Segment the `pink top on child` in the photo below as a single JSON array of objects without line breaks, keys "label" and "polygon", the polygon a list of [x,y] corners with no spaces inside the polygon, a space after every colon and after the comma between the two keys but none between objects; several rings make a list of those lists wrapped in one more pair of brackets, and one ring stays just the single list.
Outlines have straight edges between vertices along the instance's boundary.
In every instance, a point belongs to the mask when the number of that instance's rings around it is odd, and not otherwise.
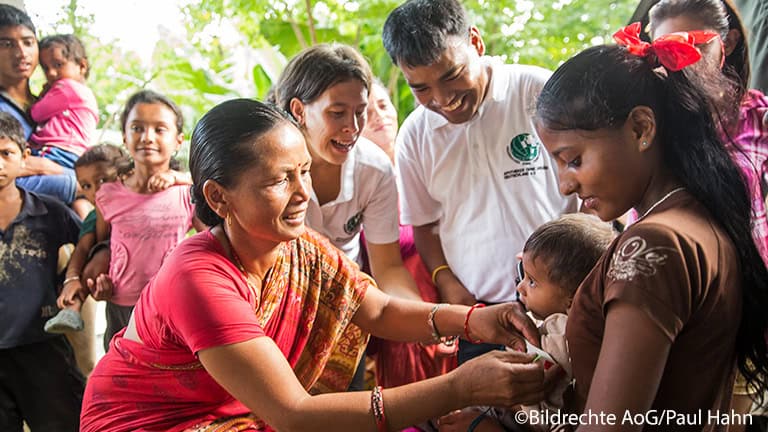
[{"label": "pink top on child", "polygon": [[37,128],[31,136],[30,141],[34,149],[39,149],[45,146],[53,146],[80,156],[90,145],[92,135],[95,131],[98,123],[98,105],[94,94],[84,83],[71,79],[60,79],[52,84],[51,88],[31,107],[30,112],[31,117],[37,124]]},{"label": "pink top on child", "polygon": [[135,306],[141,292],[160,267],[165,258],[185,237],[192,225],[194,206],[191,202],[189,186],[173,186],[163,191],[150,194],[140,194],[129,189],[119,181],[102,185],[96,196],[96,203],[105,220],[111,224],[110,246],[111,252],[109,275],[114,285],[112,303],[123,306]]}]

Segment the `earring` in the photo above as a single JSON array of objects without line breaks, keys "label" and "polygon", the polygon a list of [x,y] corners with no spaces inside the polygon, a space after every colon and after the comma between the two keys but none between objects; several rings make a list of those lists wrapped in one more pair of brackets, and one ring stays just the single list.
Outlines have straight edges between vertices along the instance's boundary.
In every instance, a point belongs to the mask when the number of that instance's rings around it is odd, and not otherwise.
[{"label": "earring", "polygon": [[643,148],[648,147],[648,143],[647,141],[643,141],[641,145]]},{"label": "earring", "polygon": [[225,218],[227,226],[230,226],[231,228],[232,223],[231,212],[227,211],[227,214]]}]

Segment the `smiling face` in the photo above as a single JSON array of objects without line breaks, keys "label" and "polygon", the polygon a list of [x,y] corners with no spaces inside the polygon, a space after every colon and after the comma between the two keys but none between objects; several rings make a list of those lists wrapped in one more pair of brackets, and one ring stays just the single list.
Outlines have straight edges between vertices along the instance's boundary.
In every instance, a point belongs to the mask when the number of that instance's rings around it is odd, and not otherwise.
[{"label": "smiling face", "polygon": [[87,66],[85,63],[79,64],[72,60],[66,58],[63,52],[64,48],[61,44],[55,43],[41,50],[39,54],[40,64],[45,74],[47,82],[50,84],[60,79],[73,79],[81,82],[85,81],[85,73],[87,70]]},{"label": "smiling face", "polygon": [[368,101],[367,112],[367,118],[365,126],[361,135],[370,140],[379,146],[388,154],[393,154],[394,144],[398,128],[398,118],[396,110],[389,97],[385,88],[378,84],[372,86]]},{"label": "smiling face", "polygon": [[479,59],[484,53],[485,47],[478,31],[473,27],[468,38],[451,36],[447,42],[445,52],[431,65],[410,67],[404,64],[400,66],[404,76],[418,102],[426,108],[439,114],[452,123],[459,124],[469,121],[477,112],[486,95],[490,74],[487,66],[481,64]]},{"label": "smiling face", "polygon": [[621,127],[614,129],[600,129],[595,131],[573,130],[553,130],[537,125],[536,129],[542,142],[557,164],[560,192],[564,195],[577,194],[582,200],[585,208],[605,221],[610,221],[622,215],[640,201],[648,185],[651,169],[646,158],[640,158],[638,140],[628,120]]},{"label": "smiling face", "polygon": [[255,146],[259,152],[258,163],[241,174],[232,188],[227,189],[225,193],[229,211],[235,224],[255,242],[261,240],[270,243],[277,243],[294,239],[301,235],[305,230],[304,221],[311,189],[311,178],[309,173],[311,158],[307,150],[304,137],[296,127],[287,122],[283,122],[259,138]]},{"label": "smiling face", "polygon": [[364,83],[356,79],[351,79],[333,85],[326,89],[320,96],[310,103],[304,103],[294,98],[291,102],[292,115],[306,128],[309,150],[315,163],[323,162],[335,165],[343,165],[358,139],[366,121],[366,112],[368,92]]},{"label": "smiling face", "polygon": [[34,33],[28,28],[19,24],[18,26],[12,26],[0,27],[0,86],[10,86],[27,79],[31,76],[38,64],[38,42]]},{"label": "smiling face", "polygon": [[95,205],[95,196],[103,183],[112,182],[117,179],[117,168],[105,161],[103,161],[75,167],[76,176],[83,192],[89,202]]},{"label": "smiling face", "polygon": [[567,313],[569,307],[571,302],[571,297],[565,289],[552,282],[548,276],[549,272],[549,268],[544,260],[538,257],[535,260],[529,252],[525,252],[522,257],[522,261],[525,275],[519,283],[517,287],[520,300],[526,307],[536,318],[541,320],[555,313]]},{"label": "smiling face", "polygon": [[176,128],[176,115],[169,107],[161,103],[138,103],[131,110],[126,118],[124,134],[124,142],[136,165],[151,166],[168,165],[172,156],[180,147],[183,141],[183,135]]}]

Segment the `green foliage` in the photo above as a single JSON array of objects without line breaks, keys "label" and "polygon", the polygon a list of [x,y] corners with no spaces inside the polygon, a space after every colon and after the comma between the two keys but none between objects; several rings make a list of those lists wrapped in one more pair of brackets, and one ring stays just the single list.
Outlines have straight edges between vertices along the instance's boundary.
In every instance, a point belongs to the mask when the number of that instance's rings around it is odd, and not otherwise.
[{"label": "green foliage", "polygon": [[[139,88],[149,86],[174,98],[184,108],[187,132],[202,113],[221,100],[236,97],[263,98],[289,58],[308,46],[318,43],[339,42],[355,46],[368,59],[375,74],[389,87],[402,121],[414,106],[414,99],[408,87],[384,50],[381,40],[381,30],[388,14],[401,0],[268,0],[256,2],[249,0],[203,0],[189,2],[180,8],[184,29],[182,34],[165,36],[157,45],[150,64],[143,64],[138,56],[118,50],[111,41],[102,41],[88,34],[94,17],[80,12],[77,0],[70,0],[56,26],[57,31],[74,31],[87,45],[92,66],[90,84],[100,103],[102,126],[118,130],[117,117],[126,98]],[[464,4],[484,38],[488,54],[501,56],[508,62],[532,64],[554,69],[563,61],[584,48],[609,39],[612,32],[628,20],[636,4],[634,0],[597,1],[593,0],[474,0]]]}]

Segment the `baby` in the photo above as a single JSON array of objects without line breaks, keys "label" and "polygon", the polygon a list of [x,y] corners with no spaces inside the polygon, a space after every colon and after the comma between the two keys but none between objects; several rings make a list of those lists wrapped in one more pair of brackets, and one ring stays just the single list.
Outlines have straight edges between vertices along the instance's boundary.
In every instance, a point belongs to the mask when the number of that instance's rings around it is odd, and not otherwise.
[{"label": "baby", "polygon": [[[576,290],[614,239],[615,234],[610,225],[591,215],[578,213],[565,215],[541,226],[529,237],[524,246],[521,263],[518,267],[518,286],[519,301],[523,303],[533,319],[537,321],[541,339],[541,351],[529,344],[529,352],[537,353],[537,361],[544,361],[544,367],[548,368],[556,363],[564,370],[563,376],[539,406],[521,406],[521,410],[530,412],[537,411],[557,410],[563,406],[563,395],[572,380],[569,354],[565,334],[567,314]],[[475,406],[470,415],[465,411],[440,418],[440,430],[484,431],[521,430],[548,430],[558,425],[547,425],[535,424],[521,425],[515,421],[515,411],[495,408],[482,407],[479,415]]]}]

